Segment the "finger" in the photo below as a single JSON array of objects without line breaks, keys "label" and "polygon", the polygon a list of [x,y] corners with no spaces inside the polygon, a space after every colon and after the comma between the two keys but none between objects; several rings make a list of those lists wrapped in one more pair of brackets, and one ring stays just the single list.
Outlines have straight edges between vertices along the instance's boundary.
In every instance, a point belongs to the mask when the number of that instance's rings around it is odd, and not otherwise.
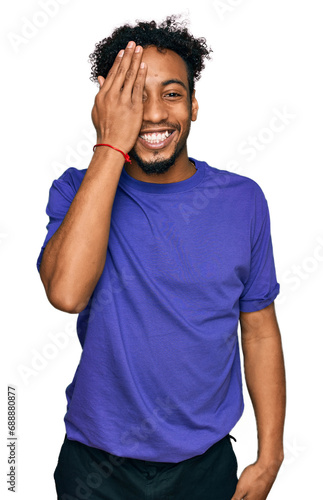
[{"label": "finger", "polygon": [[124,51],[124,55],[123,55],[121,63],[116,70],[115,76],[112,85],[114,90],[119,93],[123,87],[126,79],[126,75],[131,65],[136,45],[134,41],[130,41]]},{"label": "finger", "polygon": [[133,87],[136,80],[142,59],[143,54],[143,50],[141,46],[137,45],[133,53],[130,66],[125,74],[124,82],[122,90],[122,94],[127,98],[130,98],[133,91]]},{"label": "finger", "polygon": [[98,76],[98,80],[100,87],[101,89],[105,81],[105,78],[101,76]]},{"label": "finger", "polygon": [[120,50],[116,57],[114,62],[107,75],[105,80],[103,76],[98,76],[98,80],[99,78],[104,80],[102,84],[102,86],[99,80],[100,86],[100,90],[106,91],[110,88],[112,84],[118,69],[121,63],[124,54],[124,50]]},{"label": "finger", "polygon": [[247,493],[247,491],[242,489],[241,487],[239,483],[239,482],[237,483],[236,489],[233,496],[231,500],[240,500],[244,499],[244,495],[248,494]]},{"label": "finger", "polygon": [[243,500],[248,498],[248,492],[247,490],[243,490],[237,487],[236,490],[231,500]]},{"label": "finger", "polygon": [[145,86],[145,82],[147,74],[147,70],[148,68],[146,63],[142,62],[141,61],[139,68],[136,79],[133,85],[132,100],[134,104],[142,103],[144,86]]}]

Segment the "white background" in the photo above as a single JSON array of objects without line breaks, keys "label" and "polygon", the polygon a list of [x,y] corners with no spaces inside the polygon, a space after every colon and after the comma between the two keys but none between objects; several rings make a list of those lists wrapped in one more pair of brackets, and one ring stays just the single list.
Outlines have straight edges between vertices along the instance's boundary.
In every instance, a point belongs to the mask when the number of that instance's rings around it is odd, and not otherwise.
[{"label": "white background", "polygon": [[[114,28],[128,21],[162,19],[168,14],[182,13],[191,20],[190,29],[196,37],[205,36],[214,51],[196,88],[200,110],[189,139],[189,154],[218,168],[231,170],[256,180],[262,188],[269,203],[276,268],[281,290],[276,309],[282,335],[287,374],[288,400],[285,433],[285,461],[269,497],[273,500],[318,498],[321,490],[322,358],[322,293],[323,245],[322,210],[322,74],[322,6],[320,1],[271,0],[173,1],[110,2],[101,0],[81,1],[18,0],[6,4],[6,13],[2,15],[1,98],[1,208],[0,231],[1,285],[1,350],[0,493],[2,498],[52,500],[56,498],[53,473],[65,432],[63,419],[66,409],[65,388],[72,380],[81,352],[75,331],[76,316],[55,310],[48,302],[36,268],[36,261],[46,233],[47,217],[45,212],[50,184],[68,167],[86,168],[90,163],[93,127],[90,115],[97,87],[90,79],[89,55],[97,42],[110,35]],[[7,491],[8,455],[6,417],[7,385],[16,385],[18,397],[18,482],[15,496]],[[245,389],[246,408],[243,417],[231,432],[238,440],[233,445],[239,461],[239,473],[256,458],[256,428],[251,404]],[[247,141],[256,136],[262,150],[253,149],[253,157],[244,153],[243,141]],[[277,110],[289,116],[277,131],[269,131]],[[55,348],[53,338],[65,340],[65,344]],[[45,13],[45,3],[52,5],[52,16]]]}]

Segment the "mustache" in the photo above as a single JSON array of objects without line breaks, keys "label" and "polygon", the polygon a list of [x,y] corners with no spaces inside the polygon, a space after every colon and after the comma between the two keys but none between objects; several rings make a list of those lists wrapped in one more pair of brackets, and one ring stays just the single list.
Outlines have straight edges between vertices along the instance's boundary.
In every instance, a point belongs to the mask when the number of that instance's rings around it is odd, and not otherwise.
[{"label": "mustache", "polygon": [[151,122],[146,122],[142,123],[142,126],[140,130],[141,132],[145,132],[145,130],[153,129],[155,128],[160,129],[164,128],[167,129],[167,128],[175,130],[180,130],[180,126],[177,124],[176,124],[169,122],[164,121],[164,122],[155,123]]}]

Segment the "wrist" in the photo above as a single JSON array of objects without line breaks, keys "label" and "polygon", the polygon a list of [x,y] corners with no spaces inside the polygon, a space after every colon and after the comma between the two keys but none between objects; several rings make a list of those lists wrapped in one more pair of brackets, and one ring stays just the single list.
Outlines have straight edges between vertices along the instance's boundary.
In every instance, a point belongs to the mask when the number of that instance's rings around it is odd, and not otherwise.
[{"label": "wrist", "polygon": [[96,148],[101,147],[105,147],[110,148],[115,151],[116,151],[121,154],[124,158],[125,162],[131,163],[131,161],[130,156],[122,151],[122,150],[115,147],[110,144],[104,143],[98,143],[93,146],[93,152],[95,152]]},{"label": "wrist", "polygon": [[98,146],[100,147],[93,148],[93,157],[96,158],[106,158],[113,161],[113,163],[117,163],[123,166],[125,162],[125,159],[122,154],[118,151],[112,148],[104,146]]},{"label": "wrist", "polygon": [[258,431],[258,451],[257,455],[259,460],[265,463],[278,462],[282,462],[284,457],[283,431],[280,429],[276,429],[272,425],[265,433],[263,429]]},{"label": "wrist", "polygon": [[273,472],[273,474],[277,474],[278,471],[281,466],[284,459],[284,454],[283,449],[278,449],[280,450],[275,450],[275,452],[268,453],[262,452],[262,453],[258,455],[257,462],[261,467],[267,470],[269,470]]},{"label": "wrist", "polygon": [[126,154],[128,153],[131,148],[129,148],[125,142],[125,141],[109,136],[101,136],[97,135],[97,138],[95,144],[108,144],[122,151]]}]

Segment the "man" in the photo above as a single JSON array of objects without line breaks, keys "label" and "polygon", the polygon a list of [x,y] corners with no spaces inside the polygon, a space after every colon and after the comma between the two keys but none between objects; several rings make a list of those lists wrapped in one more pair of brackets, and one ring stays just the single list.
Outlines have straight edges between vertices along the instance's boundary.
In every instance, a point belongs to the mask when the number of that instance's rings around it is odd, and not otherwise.
[{"label": "man", "polygon": [[[285,408],[285,382],[281,340],[274,309],[274,300],[279,291],[274,264],[267,202],[259,186],[251,179],[215,168],[188,156],[186,143],[192,121],[197,119],[198,106],[194,88],[209,52],[204,39],[195,39],[172,15],[158,26],[155,22],[123,26],[98,44],[92,55],[92,77],[101,85],[91,114],[97,133],[97,144],[88,170],[79,171],[70,167],[51,187],[47,211],[50,218],[47,235],[37,265],[49,300],[57,309],[78,314],[77,329],[83,352],[73,380],[67,388],[66,434],[54,475],[58,499],[140,499],[263,500],[267,497],[283,459],[283,431]],[[236,460],[229,433],[242,415],[243,405],[237,326],[240,319],[246,381],[255,411],[258,433],[258,459],[243,471],[238,481]]]}]

